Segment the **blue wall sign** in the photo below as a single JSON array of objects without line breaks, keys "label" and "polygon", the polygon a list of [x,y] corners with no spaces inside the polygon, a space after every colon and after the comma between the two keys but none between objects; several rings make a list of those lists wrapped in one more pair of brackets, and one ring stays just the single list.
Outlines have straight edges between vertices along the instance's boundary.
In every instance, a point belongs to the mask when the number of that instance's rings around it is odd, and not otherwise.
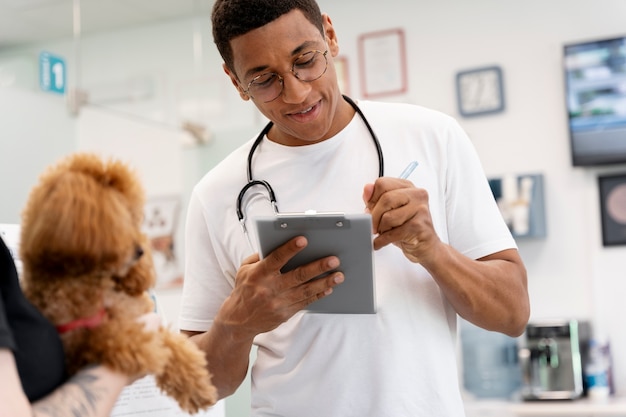
[{"label": "blue wall sign", "polygon": [[66,67],[65,60],[62,58],[51,54],[47,52],[41,52],[39,60],[40,86],[42,90],[60,94],[64,94],[66,89]]}]

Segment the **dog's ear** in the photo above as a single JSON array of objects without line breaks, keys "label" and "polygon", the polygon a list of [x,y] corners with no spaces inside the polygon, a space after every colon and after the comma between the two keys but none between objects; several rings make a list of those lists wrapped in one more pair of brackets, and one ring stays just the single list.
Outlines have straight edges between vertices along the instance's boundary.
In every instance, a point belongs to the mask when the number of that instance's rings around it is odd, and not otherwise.
[{"label": "dog's ear", "polygon": [[52,168],[41,177],[40,182],[32,191],[22,217],[21,254],[25,267],[32,273],[40,273],[46,276],[73,276],[111,273],[119,269],[122,264],[126,263],[135,249],[143,213],[143,192],[132,172],[119,162],[106,163],[94,155],[76,154]]}]

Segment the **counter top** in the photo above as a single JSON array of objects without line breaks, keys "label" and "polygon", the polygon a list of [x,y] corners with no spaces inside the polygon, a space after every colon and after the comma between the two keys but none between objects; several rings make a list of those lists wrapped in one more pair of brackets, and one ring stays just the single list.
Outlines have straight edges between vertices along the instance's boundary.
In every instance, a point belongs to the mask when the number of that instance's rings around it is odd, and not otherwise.
[{"label": "counter top", "polygon": [[569,416],[583,416],[587,415],[600,416],[626,416],[626,398],[610,398],[605,400],[592,400],[584,399],[568,401],[548,402],[543,401],[512,403],[508,406],[512,412],[520,416],[545,415],[561,415],[566,414]]},{"label": "counter top", "polygon": [[595,400],[583,399],[568,401],[543,401],[521,402],[498,400],[470,400],[465,402],[465,406],[468,417],[478,416],[482,417],[491,416],[557,416],[573,417],[575,416],[594,417],[606,416],[621,417],[626,417],[626,398],[622,397],[613,397],[605,400]]}]

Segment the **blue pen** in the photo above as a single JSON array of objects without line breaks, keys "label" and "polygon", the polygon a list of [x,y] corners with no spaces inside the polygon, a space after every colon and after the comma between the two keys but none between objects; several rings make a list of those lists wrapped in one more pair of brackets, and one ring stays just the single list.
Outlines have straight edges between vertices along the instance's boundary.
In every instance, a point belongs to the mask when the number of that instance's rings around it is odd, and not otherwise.
[{"label": "blue pen", "polygon": [[409,176],[414,170],[418,165],[418,162],[416,161],[412,161],[402,172],[399,177],[401,179],[407,179]]}]

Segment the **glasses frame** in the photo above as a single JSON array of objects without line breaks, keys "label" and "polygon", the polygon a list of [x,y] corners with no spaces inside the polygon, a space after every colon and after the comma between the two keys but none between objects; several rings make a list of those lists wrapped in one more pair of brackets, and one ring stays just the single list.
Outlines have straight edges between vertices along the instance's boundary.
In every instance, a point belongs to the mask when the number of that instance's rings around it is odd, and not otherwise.
[{"label": "glasses frame", "polygon": [[[297,56],[293,61],[291,67],[289,71],[295,78],[302,82],[311,82],[315,81],[319,79],[327,72],[328,66],[328,60],[327,55],[329,51],[327,48],[323,53],[321,50],[311,50],[303,53]],[[317,53],[321,54],[325,61],[325,67],[322,73],[317,77],[313,79],[309,80],[302,80],[294,70],[297,61],[304,56],[311,53]],[[251,98],[254,99],[254,96],[250,93],[250,89],[253,84],[259,79],[269,74],[273,74],[278,77],[281,88],[279,92],[275,97],[270,100],[264,101],[264,103],[268,103],[273,101],[280,97],[284,89],[284,77],[276,72],[272,71],[270,72],[266,72],[254,77],[247,85],[247,87],[242,91]]]}]

